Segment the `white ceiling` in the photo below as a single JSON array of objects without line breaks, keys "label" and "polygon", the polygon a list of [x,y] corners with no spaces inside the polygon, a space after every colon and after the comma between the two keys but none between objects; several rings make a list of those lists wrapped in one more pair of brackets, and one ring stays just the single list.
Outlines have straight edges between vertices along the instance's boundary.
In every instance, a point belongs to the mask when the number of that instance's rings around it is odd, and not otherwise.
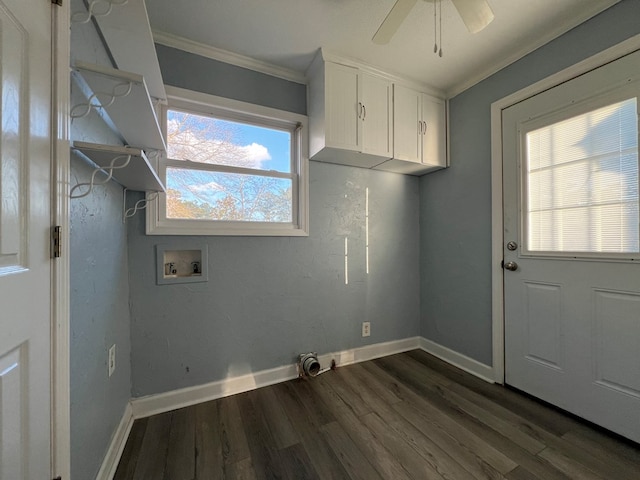
[{"label": "white ceiling", "polygon": [[449,0],[442,0],[442,59],[433,53],[434,41],[433,3],[429,0],[419,1],[388,45],[374,45],[371,40],[378,27],[394,4],[396,0],[146,0],[152,29],[302,73],[306,70],[318,48],[323,47],[333,53],[362,61],[388,71],[422,82],[451,96],[461,91],[617,2],[619,0],[488,0],[495,14],[495,20],[478,34],[470,35]]}]

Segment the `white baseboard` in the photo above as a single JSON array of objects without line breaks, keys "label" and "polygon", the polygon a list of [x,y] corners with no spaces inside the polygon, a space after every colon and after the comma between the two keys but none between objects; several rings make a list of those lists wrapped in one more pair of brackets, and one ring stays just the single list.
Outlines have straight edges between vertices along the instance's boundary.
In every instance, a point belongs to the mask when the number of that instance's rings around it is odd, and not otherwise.
[{"label": "white baseboard", "polygon": [[[96,480],[111,480],[116,470],[134,420],[231,395],[286,381],[298,377],[297,364],[283,366],[200,385],[132,399],[127,405],[121,421],[115,432]],[[493,383],[493,368],[423,337],[412,337],[405,339],[380,343],[337,352],[322,354],[318,357],[322,367],[328,367],[333,359],[338,366],[344,366],[411,350],[419,348],[459,368],[484,380]]]},{"label": "white baseboard", "polygon": [[420,337],[420,348],[426,352],[443,360],[448,363],[490,383],[495,383],[493,368],[489,366],[434,342],[423,337]]},{"label": "white baseboard", "polygon": [[111,442],[99,471],[95,480],[111,480],[115,474],[119,462],[134,421],[133,410],[130,402],[128,402],[125,408],[123,416],[113,435]]},{"label": "white baseboard", "polygon": [[335,359],[337,366],[344,366],[369,360],[420,348],[420,337],[412,337],[410,338],[380,343],[343,351],[330,353],[321,355],[318,358],[322,366],[329,366],[332,359]]},{"label": "white baseboard", "polygon": [[[142,418],[157,414],[278,383],[296,378],[298,373],[296,364],[283,366],[200,385],[132,399],[127,405],[120,423],[115,432],[96,480],[111,480],[114,475],[131,429],[135,419]],[[332,353],[321,354],[318,358],[322,367],[328,367],[333,359],[338,366],[344,366],[411,350],[419,348],[459,368],[484,380],[493,383],[493,368],[422,337],[412,337],[405,339],[385,342]]]},{"label": "white baseboard", "polygon": [[231,395],[248,391],[261,387],[271,385],[297,377],[297,369],[295,364],[256,372],[199,385],[141,397],[132,399],[133,414],[136,419],[142,418]]},{"label": "white baseboard", "polygon": [[[200,385],[132,399],[131,403],[134,418],[142,418],[207,401],[244,392],[296,378],[298,374],[296,364],[283,366]],[[405,339],[375,344],[343,351],[319,355],[319,360],[322,367],[328,367],[333,358],[338,366],[343,366],[410,350],[420,347],[420,336]]]}]

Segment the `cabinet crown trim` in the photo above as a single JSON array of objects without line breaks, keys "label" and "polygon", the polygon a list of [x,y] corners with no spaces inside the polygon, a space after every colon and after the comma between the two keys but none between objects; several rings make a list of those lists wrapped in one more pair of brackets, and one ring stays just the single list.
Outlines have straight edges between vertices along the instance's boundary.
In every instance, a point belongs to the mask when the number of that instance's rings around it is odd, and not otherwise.
[{"label": "cabinet crown trim", "polygon": [[327,62],[334,63],[356,68],[371,74],[382,77],[396,84],[419,90],[430,95],[443,100],[446,99],[445,92],[435,88],[425,83],[390,72],[360,60],[339,55],[324,48],[320,48],[316,54],[308,69],[305,73],[308,78],[314,74],[312,72],[318,63]]}]

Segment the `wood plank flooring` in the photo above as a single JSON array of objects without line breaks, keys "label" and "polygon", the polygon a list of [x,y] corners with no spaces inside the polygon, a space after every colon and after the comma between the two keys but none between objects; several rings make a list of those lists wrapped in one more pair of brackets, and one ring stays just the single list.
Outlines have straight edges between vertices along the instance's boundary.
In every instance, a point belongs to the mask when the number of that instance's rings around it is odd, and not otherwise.
[{"label": "wood plank flooring", "polygon": [[295,380],[135,421],[114,480],[315,479],[435,479],[567,480],[640,479],[640,446],[612,435],[513,390],[486,383],[419,350],[339,368],[312,379]]}]

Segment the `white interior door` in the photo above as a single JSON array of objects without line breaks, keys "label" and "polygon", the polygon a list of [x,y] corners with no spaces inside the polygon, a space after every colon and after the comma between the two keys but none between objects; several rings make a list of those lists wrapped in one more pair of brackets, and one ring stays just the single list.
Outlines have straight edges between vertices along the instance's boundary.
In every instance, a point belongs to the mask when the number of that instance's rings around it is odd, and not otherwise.
[{"label": "white interior door", "polygon": [[51,434],[50,373],[51,293],[49,240],[51,211],[50,178],[51,160],[51,3],[35,0],[0,0],[0,57],[2,61],[1,75],[0,132],[0,328],[0,480],[51,479]]},{"label": "white interior door", "polygon": [[503,136],[505,347],[505,370],[507,383],[636,441],[640,441],[640,260],[638,200],[638,105],[640,101],[640,53],[637,52],[503,110]]}]

